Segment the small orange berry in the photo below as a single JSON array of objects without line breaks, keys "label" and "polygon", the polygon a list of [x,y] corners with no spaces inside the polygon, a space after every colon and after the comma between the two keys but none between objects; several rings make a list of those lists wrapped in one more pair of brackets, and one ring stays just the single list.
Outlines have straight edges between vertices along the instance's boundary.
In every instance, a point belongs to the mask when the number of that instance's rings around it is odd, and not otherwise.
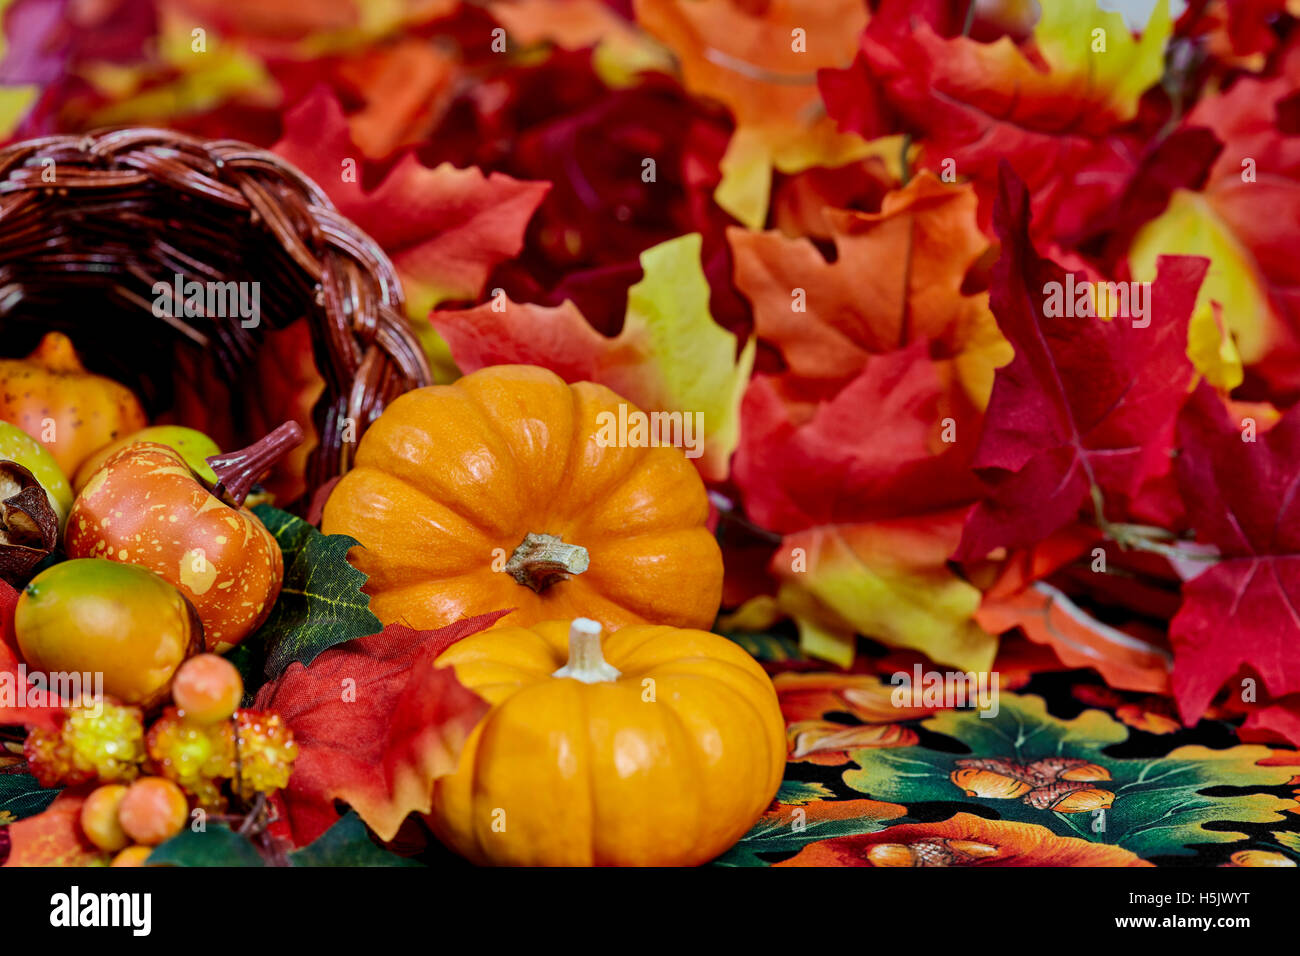
[{"label": "small orange berry", "polygon": [[209,724],[228,719],[241,702],[244,690],[241,676],[233,664],[217,654],[205,653],[191,658],[184,662],[176,673],[172,686],[173,699],[185,718],[200,724]]},{"label": "small orange berry", "polygon": [[117,852],[128,846],[131,841],[121,827],[118,816],[120,807],[128,788],[121,784],[111,784],[96,788],[84,801],[80,814],[80,825],[87,838],[99,849],[110,852]]},{"label": "small orange berry", "polygon": [[161,777],[144,777],[131,784],[119,807],[119,821],[126,834],[137,843],[153,846],[161,843],[179,833],[184,826],[188,815],[188,803],[182,790],[173,782]]},{"label": "small orange berry", "polygon": [[127,847],[116,854],[109,866],[114,867],[136,867],[145,866],[147,860],[154,847],[139,845],[133,845]]}]

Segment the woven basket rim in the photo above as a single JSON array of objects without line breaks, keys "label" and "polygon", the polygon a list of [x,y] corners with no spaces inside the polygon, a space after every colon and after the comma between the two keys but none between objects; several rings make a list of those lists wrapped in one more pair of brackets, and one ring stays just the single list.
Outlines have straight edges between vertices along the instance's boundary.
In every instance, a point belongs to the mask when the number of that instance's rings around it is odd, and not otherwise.
[{"label": "woven basket rim", "polygon": [[[406,315],[405,293],[393,261],[372,237],[342,214],[322,187],[292,162],[268,149],[236,139],[212,139],[155,126],[108,126],[89,131],[37,137],[0,146],[0,293],[0,319],[11,314],[37,293],[48,293],[58,282],[104,283],[117,301],[145,306],[139,283],[185,274],[179,263],[197,267],[186,279],[226,281],[274,267],[284,282],[273,283],[277,317],[261,326],[282,328],[301,314],[308,318],[316,367],[327,386],[312,415],[319,442],[308,467],[308,494],[349,469],[359,436],[395,396],[433,380],[426,355]],[[216,348],[232,383],[260,336],[219,313],[200,317],[205,325],[167,317],[171,327],[201,347]],[[257,248],[231,243],[220,226],[225,216],[248,216],[233,234],[254,237]],[[252,273],[222,272],[236,262],[251,262]],[[102,240],[107,227],[117,243]]]}]

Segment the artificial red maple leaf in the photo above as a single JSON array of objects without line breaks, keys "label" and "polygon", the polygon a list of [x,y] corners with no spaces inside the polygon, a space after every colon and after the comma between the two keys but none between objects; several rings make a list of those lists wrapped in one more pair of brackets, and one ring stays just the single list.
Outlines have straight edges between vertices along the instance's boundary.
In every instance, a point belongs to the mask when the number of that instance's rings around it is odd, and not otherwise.
[{"label": "artificial red maple leaf", "polygon": [[[444,161],[503,173],[520,180],[549,181],[553,186],[530,223],[523,252],[493,272],[489,288],[502,287],[513,301],[555,306],[570,298],[596,329],[613,336],[622,325],[628,287],[641,277],[637,256],[650,247],[686,233],[699,232],[703,235],[705,267],[712,283],[712,306],[719,323],[744,335],[749,312],[729,284],[730,262],[722,229],[733,221],[711,198],[720,175],[718,168],[731,132],[731,119],[719,106],[690,97],[672,78],[648,73],[633,86],[611,90],[601,78],[591,53],[554,51],[544,59],[522,58],[494,72],[490,83],[466,86],[418,154],[429,165]],[[654,159],[654,176],[642,178],[645,160]]]},{"label": "artificial red maple leaf", "polygon": [[1169,627],[1175,654],[1172,686],[1185,722],[1193,723],[1201,716],[1220,687],[1246,666],[1258,673],[1271,698],[1300,692],[1300,497],[1300,409],[1294,409],[1254,441],[1244,441],[1240,423],[1233,421],[1214,390],[1203,383],[1188,403],[1178,422],[1179,455],[1175,471],[1197,539],[1216,547],[1220,559],[1183,585],[1183,604]]},{"label": "artificial red maple leaf", "polygon": [[430,810],[432,780],[455,770],[464,741],[489,705],[459,683],[452,668],[434,666],[437,656],[454,642],[493,625],[507,610],[462,620],[435,631],[419,631],[393,623],[380,632],[322,652],[309,667],[293,663],[278,680],[261,688],[254,707],[278,712],[293,732],[300,749],[288,787],[283,792],[297,846],[311,842],[339,818],[332,803],[336,798],[350,804],[382,839],[391,839],[409,813]]},{"label": "artificial red maple leaf", "polygon": [[[478,298],[491,269],[521,250],[527,223],[550,187],[546,182],[523,182],[495,172],[485,177],[477,168],[457,169],[446,163],[428,169],[410,152],[396,162],[375,189],[365,189],[361,153],[352,139],[342,109],[332,93],[322,86],[285,116],[285,136],[272,148],[320,184],[343,214],[376,240],[393,261],[404,282],[413,314],[422,315],[440,300]],[[352,175],[347,175],[347,160],[353,160]]]},{"label": "artificial red maple leaf", "polygon": [[784,376],[755,376],[747,389],[741,409],[741,442],[733,462],[734,478],[742,493],[747,514],[764,528],[786,534],[822,524],[858,522],[930,512],[969,503],[978,495],[978,486],[968,471],[968,444],[942,442],[942,423],[950,390],[951,369],[930,359],[928,341],[920,340],[907,348],[867,357],[860,372],[832,399],[806,408],[783,393]]},{"label": "artificial red maple leaf", "polygon": [[[1032,40],[1016,45],[1008,35],[988,44],[966,36],[942,37],[929,23],[904,15],[874,18],[863,33],[859,57],[847,72],[823,71],[820,80],[829,111],[845,128],[879,136],[882,110],[896,114],[924,147],[920,163],[937,171],[943,168],[975,183],[985,217],[996,189],[998,163],[1008,160],[1032,190],[1035,233],[1069,241],[1087,234],[1096,220],[1111,209],[1132,173],[1141,138],[1123,127],[1137,115],[1138,96],[1163,73],[1163,47],[1170,28],[1167,10],[1158,6],[1140,42],[1133,39],[1118,14],[1098,10],[1090,0],[1060,0],[1043,8]],[[1104,53],[1090,52],[1087,38],[1100,28],[1110,44]]]},{"label": "artificial red maple leaf", "polygon": [[1271,21],[1285,14],[1293,5],[1286,0],[1225,0],[1227,32],[1233,54],[1240,56],[1256,53],[1266,53],[1276,46],[1277,38],[1270,26]]},{"label": "artificial red maple leaf", "polygon": [[1161,257],[1143,318],[1046,317],[1049,288],[1067,289],[1067,271],[1037,253],[1029,236],[1029,192],[1006,164],[1003,165],[994,222],[1003,246],[991,280],[991,306],[1016,353],[1014,361],[998,370],[974,464],[991,491],[970,516],[958,554],[963,559],[983,557],[996,548],[1027,546],[1071,522],[1085,501],[1125,501],[1136,493],[1144,480],[1168,468],[1166,453],[1173,423],[1194,372],[1185,352],[1188,322],[1208,261],[1193,257]]},{"label": "artificial red maple leaf", "polygon": [[1296,747],[1300,747],[1300,695],[1295,695],[1278,701],[1271,702],[1251,712],[1247,719],[1239,730],[1239,736],[1242,741],[1248,743],[1274,743],[1279,741],[1285,741]]}]

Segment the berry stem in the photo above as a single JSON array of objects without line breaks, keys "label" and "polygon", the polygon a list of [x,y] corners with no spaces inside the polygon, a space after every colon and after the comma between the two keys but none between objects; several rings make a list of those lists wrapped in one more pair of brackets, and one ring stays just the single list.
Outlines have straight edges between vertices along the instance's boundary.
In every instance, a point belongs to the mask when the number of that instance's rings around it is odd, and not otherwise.
[{"label": "berry stem", "polygon": [[256,834],[262,831],[269,821],[262,820],[267,801],[265,793],[258,793],[253,805],[245,817],[237,832],[242,835]]},{"label": "berry stem", "polygon": [[205,459],[219,478],[213,493],[236,508],[242,506],[253,485],[285,455],[304,440],[302,428],[294,421],[286,421],[261,439],[251,445],[232,453],[212,456]]}]

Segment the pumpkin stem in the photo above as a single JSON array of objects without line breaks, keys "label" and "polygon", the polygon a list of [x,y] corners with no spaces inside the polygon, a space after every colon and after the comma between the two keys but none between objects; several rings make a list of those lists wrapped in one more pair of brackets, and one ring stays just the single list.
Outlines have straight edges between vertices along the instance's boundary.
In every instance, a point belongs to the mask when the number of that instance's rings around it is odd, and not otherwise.
[{"label": "pumpkin stem", "polygon": [[601,626],[597,621],[579,617],[572,622],[569,637],[569,656],[567,664],[551,674],[557,678],[571,678],[588,684],[617,680],[622,674],[605,660],[601,644]]},{"label": "pumpkin stem", "polygon": [[520,584],[528,587],[540,594],[553,584],[586,570],[589,565],[589,555],[584,547],[563,542],[557,535],[528,533],[503,568]]},{"label": "pumpkin stem", "polygon": [[304,439],[302,428],[296,422],[287,421],[253,444],[232,453],[210,456],[206,460],[217,476],[218,481],[213,490],[215,495],[234,507],[241,507],[253,485],[286,454]]}]

